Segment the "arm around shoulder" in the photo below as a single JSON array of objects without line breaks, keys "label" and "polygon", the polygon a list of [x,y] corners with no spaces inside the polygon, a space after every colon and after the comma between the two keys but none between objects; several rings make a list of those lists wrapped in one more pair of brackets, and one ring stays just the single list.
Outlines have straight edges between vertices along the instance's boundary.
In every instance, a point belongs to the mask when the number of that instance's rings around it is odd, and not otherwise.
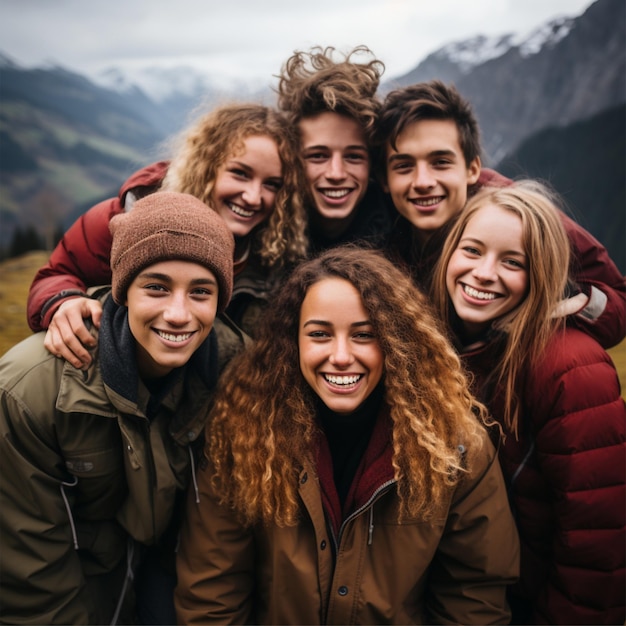
[{"label": "arm around shoulder", "polygon": [[110,283],[111,275],[109,263],[112,238],[108,226],[110,219],[116,214],[122,212],[123,208],[118,198],[112,198],[96,205],[79,218],[65,234],[51,254],[49,260],[35,275],[29,291],[27,307],[28,322],[31,329],[36,332],[47,328],[53,315],[65,299],[79,295],[84,295],[90,286]]},{"label": "arm around shoulder", "polygon": [[626,337],[626,281],[602,244],[576,222],[561,212],[563,222],[572,246],[572,263],[571,272],[573,277],[587,297],[587,303],[569,318],[572,325],[591,336],[605,349],[615,346]]}]

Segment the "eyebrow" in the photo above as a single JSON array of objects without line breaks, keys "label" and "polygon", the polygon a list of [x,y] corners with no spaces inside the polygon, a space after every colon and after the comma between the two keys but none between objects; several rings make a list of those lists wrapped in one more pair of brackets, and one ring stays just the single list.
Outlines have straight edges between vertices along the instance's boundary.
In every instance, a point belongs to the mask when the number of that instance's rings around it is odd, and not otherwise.
[{"label": "eyebrow", "polygon": [[[172,282],[172,277],[166,274],[161,273],[157,272],[143,272],[137,276],[143,278],[148,278],[156,280],[160,280],[164,282]],[[204,285],[208,284],[217,286],[217,280],[208,277],[202,278],[195,278],[190,281],[191,285]]]},{"label": "eyebrow", "polygon": [[[231,167],[235,166],[245,170],[246,172],[251,173],[255,172],[253,168],[245,163],[237,160],[238,159],[232,159],[227,162],[226,167]],[[264,180],[270,180],[281,183],[283,182],[283,176],[269,176]]]},{"label": "eyebrow", "polygon": [[[473,237],[462,237],[459,241],[459,245],[465,242],[478,244],[482,245],[486,245],[484,241],[480,239]],[[517,250],[505,250],[503,254],[509,255],[513,255],[522,257],[526,258],[528,256],[525,252]]]},{"label": "eyebrow", "polygon": [[[309,325],[319,325],[329,327],[333,325],[332,322],[325,320],[318,320],[312,319],[314,320],[307,320],[303,325],[303,329]],[[368,326],[373,324],[368,320],[364,320],[366,321],[361,321],[350,324],[350,327],[355,327]]]},{"label": "eyebrow", "polygon": [[[361,150],[368,153],[368,147],[364,144],[355,144],[351,145],[345,146],[344,150]],[[331,149],[330,146],[323,144],[315,144],[317,145],[304,146],[303,149],[304,151],[313,150],[327,149]]]},{"label": "eyebrow", "polygon": [[[452,150],[433,150],[427,154],[427,157],[442,156],[457,156],[456,152]],[[390,156],[388,160],[390,163],[397,160],[404,160],[408,159],[415,160],[415,158],[413,155],[406,153],[395,153]]]}]

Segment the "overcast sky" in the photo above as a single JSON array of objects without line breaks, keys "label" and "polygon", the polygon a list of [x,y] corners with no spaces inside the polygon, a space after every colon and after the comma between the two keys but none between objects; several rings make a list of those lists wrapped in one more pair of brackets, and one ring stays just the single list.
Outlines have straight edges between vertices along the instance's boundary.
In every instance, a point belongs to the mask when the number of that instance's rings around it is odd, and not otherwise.
[{"label": "overcast sky", "polygon": [[555,16],[578,16],[592,4],[591,0],[205,0],[0,0],[0,50],[24,67],[53,63],[89,75],[111,66],[127,67],[191,65],[218,75],[268,82],[294,50],[331,45],[343,51],[360,44],[366,44],[386,66],[385,79],[400,75],[416,66],[425,56],[447,43],[480,34],[526,33]]}]

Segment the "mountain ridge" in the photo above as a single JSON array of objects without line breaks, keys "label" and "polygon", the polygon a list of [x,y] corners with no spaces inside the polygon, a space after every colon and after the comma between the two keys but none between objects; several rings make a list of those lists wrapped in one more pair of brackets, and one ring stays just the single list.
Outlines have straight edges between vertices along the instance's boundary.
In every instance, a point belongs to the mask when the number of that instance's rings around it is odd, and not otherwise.
[{"label": "mountain ridge", "polygon": [[[269,85],[255,93],[256,85],[247,85],[245,93],[228,94],[222,85],[195,82],[194,74],[173,70],[177,80],[156,99],[128,76],[110,74],[116,89],[54,64],[46,68],[23,69],[10,55],[0,52],[0,143],[0,255],[17,228],[33,224],[41,232],[67,227],[68,217],[115,192],[123,181],[137,168],[168,155],[165,141],[191,120],[191,116],[225,98],[251,99],[273,105],[274,95]],[[485,149],[485,165],[496,167],[507,156],[514,156],[525,141],[547,129],[562,129],[566,137],[569,127],[626,102],[626,20],[623,0],[598,0],[579,16],[555,18],[523,35],[506,34],[493,38],[481,36],[447,44],[423,59],[411,72],[381,85],[381,95],[404,80],[427,80],[434,77],[455,85],[472,104],[480,121]],[[621,135],[606,138],[616,150],[626,150]],[[590,173],[602,160],[601,155],[588,154]],[[559,155],[560,161],[574,163],[578,155],[572,154]],[[559,183],[566,191],[570,183],[560,178]],[[540,154],[535,150],[533,159],[540,161]],[[159,81],[158,71],[152,78]]]}]

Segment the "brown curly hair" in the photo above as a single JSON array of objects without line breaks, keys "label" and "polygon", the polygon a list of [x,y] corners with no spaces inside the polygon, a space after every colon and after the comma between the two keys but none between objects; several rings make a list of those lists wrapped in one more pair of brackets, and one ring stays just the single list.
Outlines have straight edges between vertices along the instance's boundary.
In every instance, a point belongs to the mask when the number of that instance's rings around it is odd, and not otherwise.
[{"label": "brown curly hair", "polygon": [[282,67],[277,90],[278,96],[278,107],[290,116],[290,120],[295,126],[303,118],[310,117],[323,112],[335,112],[355,119],[364,130],[369,144],[377,121],[380,102],[376,94],[384,69],[383,61],[373,58],[358,63],[357,56],[374,57],[371,50],[365,46],[358,46],[338,60],[333,59],[336,51],[333,47],[322,48],[316,45],[309,52],[295,51]]},{"label": "brown curly hair", "polygon": [[267,220],[258,226],[253,233],[253,249],[266,267],[279,267],[283,264],[295,262],[305,257],[308,245],[305,233],[306,220],[299,190],[303,188],[303,175],[298,154],[298,140],[291,125],[281,113],[262,104],[225,104],[205,114],[180,134],[175,143],[175,150],[161,188],[192,194],[210,206],[218,170],[230,156],[244,149],[244,140],[251,136],[268,136],[276,142],[282,166],[283,184],[277,195],[274,209]]},{"label": "brown curly hair", "polygon": [[300,308],[310,286],[329,276],[346,279],[358,289],[384,355],[384,396],[393,424],[393,464],[401,506],[401,515],[418,515],[427,520],[465,469],[459,445],[466,447],[468,461],[482,444],[481,430],[486,422],[486,409],[473,398],[456,352],[444,337],[426,299],[407,276],[376,251],[346,245],[331,249],[297,267],[275,298],[253,347],[234,358],[223,376],[207,428],[206,454],[215,468],[213,480],[223,504],[229,504],[244,523],[273,522],[279,525],[295,525],[299,516],[298,475],[305,459],[313,463],[312,451],[318,431],[315,412],[315,395],[300,371],[298,343]]}]

